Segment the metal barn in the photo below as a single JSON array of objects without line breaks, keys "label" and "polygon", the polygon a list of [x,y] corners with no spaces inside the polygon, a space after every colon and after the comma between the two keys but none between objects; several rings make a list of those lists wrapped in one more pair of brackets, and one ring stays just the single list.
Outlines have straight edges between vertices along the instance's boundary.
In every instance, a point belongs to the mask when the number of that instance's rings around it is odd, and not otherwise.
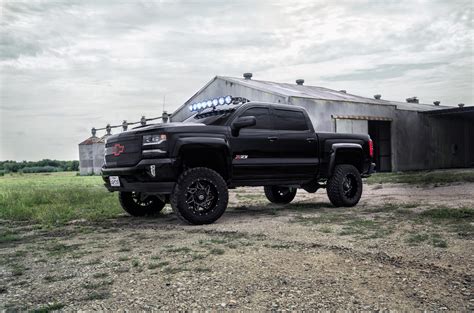
[{"label": "metal barn", "polygon": [[217,97],[228,95],[243,97],[253,101],[259,101],[290,104],[304,107],[308,112],[317,131],[360,133],[369,134],[374,141],[377,169],[381,171],[399,171],[443,168],[474,167],[474,107],[455,107],[441,106],[438,101],[434,104],[419,104],[416,98],[409,98],[406,103],[383,100],[380,95],[375,95],[373,99],[350,94],[343,90],[338,91],[320,87],[304,85],[304,80],[300,79],[294,84],[255,80],[249,72],[242,78],[216,76],[174,112],[171,121],[181,121],[192,115],[188,108],[190,104]]}]

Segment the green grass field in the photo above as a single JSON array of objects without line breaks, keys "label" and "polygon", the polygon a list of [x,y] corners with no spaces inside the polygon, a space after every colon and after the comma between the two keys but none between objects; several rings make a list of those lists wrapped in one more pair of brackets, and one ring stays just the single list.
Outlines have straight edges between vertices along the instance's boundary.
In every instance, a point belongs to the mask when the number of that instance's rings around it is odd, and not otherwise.
[{"label": "green grass field", "polygon": [[117,194],[108,192],[103,185],[102,177],[95,176],[76,176],[76,172],[61,172],[57,173],[27,174],[6,175],[0,178],[0,219],[29,221],[45,225],[57,225],[76,219],[97,220],[114,217],[123,212],[118,203]]},{"label": "green grass field", "polygon": [[[117,216],[123,212],[119,204],[116,193],[110,193],[105,189],[101,176],[77,176],[75,172],[57,172],[58,173],[22,174],[6,175],[0,178],[0,220],[27,221],[44,225],[60,225],[72,220],[85,219],[90,221],[101,220]],[[381,183],[400,183],[424,185],[429,184],[438,184],[458,182],[474,182],[474,169],[425,172],[390,173],[376,174],[366,180],[370,184]]]},{"label": "green grass field", "polygon": [[366,180],[368,184],[383,183],[398,183],[419,185],[438,184],[444,184],[460,182],[474,182],[474,169],[456,169],[454,170],[419,171],[415,171],[399,173],[378,173],[373,175]]}]

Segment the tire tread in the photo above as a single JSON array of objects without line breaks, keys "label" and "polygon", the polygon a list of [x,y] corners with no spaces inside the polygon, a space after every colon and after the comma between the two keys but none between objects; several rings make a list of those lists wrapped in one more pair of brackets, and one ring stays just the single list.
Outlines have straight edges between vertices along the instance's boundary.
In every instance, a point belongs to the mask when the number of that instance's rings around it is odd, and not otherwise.
[{"label": "tire tread", "polygon": [[[226,187],[225,190],[226,197],[225,201],[227,207],[228,196],[227,191],[227,187],[226,183],[222,177],[215,171],[209,168],[205,167],[197,167],[186,170],[179,177],[170,196],[170,203],[173,210],[179,220],[187,224],[199,224],[189,220],[183,216],[179,209],[179,197],[183,195],[184,190],[180,189],[186,179],[190,176],[203,171],[212,173],[219,181],[220,184]],[[203,223],[206,224],[211,223],[215,221],[215,220],[209,222]],[[218,218],[221,216],[219,214]]]},{"label": "tire tread", "polygon": [[348,207],[353,206],[357,204],[360,198],[360,195],[355,203],[347,203],[344,198],[340,190],[340,186],[342,178],[343,179],[347,172],[355,172],[359,175],[360,185],[359,187],[362,191],[362,182],[360,178],[360,175],[357,169],[353,165],[347,164],[336,165],[333,175],[329,179],[327,183],[327,194],[330,201],[334,206],[339,207]]}]

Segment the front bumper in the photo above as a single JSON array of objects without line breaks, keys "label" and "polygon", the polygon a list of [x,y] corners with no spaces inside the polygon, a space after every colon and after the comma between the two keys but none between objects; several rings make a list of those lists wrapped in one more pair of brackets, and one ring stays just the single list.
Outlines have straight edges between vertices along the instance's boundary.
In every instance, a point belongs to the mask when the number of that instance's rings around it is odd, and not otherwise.
[{"label": "front bumper", "polygon": [[[102,176],[104,180],[105,186],[109,191],[144,192],[162,194],[169,194],[174,187],[177,173],[176,159],[167,158],[165,159],[145,159],[139,162],[137,165],[129,167],[112,168],[102,167]],[[120,187],[111,187],[109,180],[109,176],[118,176],[120,180]],[[155,168],[155,176],[152,175],[151,167],[153,164]]]}]

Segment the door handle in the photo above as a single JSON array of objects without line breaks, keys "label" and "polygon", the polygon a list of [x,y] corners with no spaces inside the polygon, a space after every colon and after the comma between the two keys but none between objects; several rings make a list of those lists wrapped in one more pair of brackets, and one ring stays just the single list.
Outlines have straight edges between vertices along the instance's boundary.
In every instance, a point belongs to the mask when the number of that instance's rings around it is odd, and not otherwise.
[{"label": "door handle", "polygon": [[316,138],[314,138],[310,137],[305,140],[310,143],[316,141]]},{"label": "door handle", "polygon": [[279,138],[277,137],[270,136],[269,138],[268,136],[268,140],[272,142],[277,140]]}]

